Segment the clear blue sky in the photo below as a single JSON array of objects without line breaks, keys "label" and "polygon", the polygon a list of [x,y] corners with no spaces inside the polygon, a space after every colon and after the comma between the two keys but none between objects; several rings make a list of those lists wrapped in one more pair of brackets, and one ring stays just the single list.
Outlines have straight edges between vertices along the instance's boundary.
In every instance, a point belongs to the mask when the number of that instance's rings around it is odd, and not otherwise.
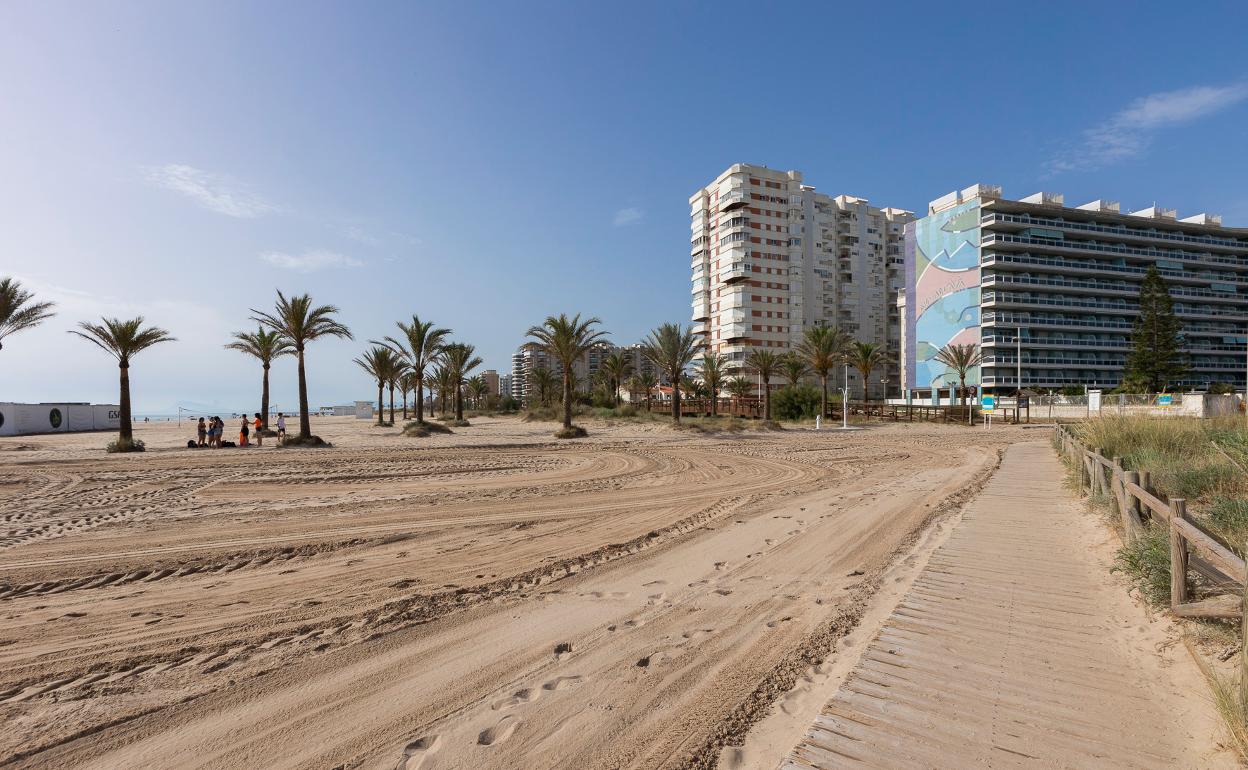
[{"label": "clear blue sky", "polygon": [[[231,330],[249,328],[248,307],[268,307],[277,287],[338,305],[357,342],[318,342],[308,353],[312,401],[317,405],[368,397],[373,390],[349,359],[414,311],[449,327],[484,353],[487,366],[504,371],[527,326],[559,311],[598,314],[616,342],[632,342],[663,320],[689,321],[687,196],[735,161],[799,169],[822,191],[915,210],[945,192],[979,181],[1003,185],[1007,197],[1054,189],[1076,204],[1102,196],[1135,208],[1158,202],[1187,212],[1221,211],[1230,225],[1248,226],[1248,15],[1243,4],[1034,3],[1016,10],[979,3],[492,2],[392,3],[56,3],[8,1],[0,8],[0,269],[61,304],[59,316],[38,330],[10,337],[0,353],[0,400],[116,400],[116,372],[104,354],[65,332],[82,318],[143,313],[182,340],[142,354],[132,372],[137,410],[160,413],[185,402],[254,409],[259,371],[249,359],[221,348]],[[275,400],[293,404],[295,367],[289,360],[274,366]]]}]

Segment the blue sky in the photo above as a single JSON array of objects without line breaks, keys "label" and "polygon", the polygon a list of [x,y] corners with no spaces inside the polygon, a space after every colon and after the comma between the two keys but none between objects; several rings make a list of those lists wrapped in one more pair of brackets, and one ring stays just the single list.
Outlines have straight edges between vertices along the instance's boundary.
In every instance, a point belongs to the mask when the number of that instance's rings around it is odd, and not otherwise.
[{"label": "blue sky", "polygon": [[[0,353],[0,400],[116,400],[116,372],[104,354],[65,332],[81,319],[143,313],[182,341],[143,353],[132,373],[137,409],[163,413],[181,402],[254,409],[259,371],[246,357],[221,349],[231,330],[250,328],[248,308],[270,306],[276,287],[338,305],[358,340],[317,342],[309,351],[310,390],[316,405],[368,397],[373,390],[349,358],[414,312],[452,328],[502,371],[527,326],[560,311],[598,314],[617,342],[633,342],[661,321],[689,319],[687,196],[735,161],[798,169],[820,190],[919,211],[935,196],[977,182],[1001,184],[1010,198],[1053,189],[1073,203],[1104,197],[1138,208],[1158,202],[1186,213],[1221,212],[1228,224],[1248,227],[1248,58],[1243,39],[1248,13],[1241,3],[1202,3],[1180,13],[1167,3],[1044,3],[1011,9],[966,3],[869,4],[724,2],[57,3],[8,1],[0,7],[0,271],[61,304],[59,315],[38,330],[10,337]],[[274,367],[275,401],[293,404],[294,368],[289,360]]]}]

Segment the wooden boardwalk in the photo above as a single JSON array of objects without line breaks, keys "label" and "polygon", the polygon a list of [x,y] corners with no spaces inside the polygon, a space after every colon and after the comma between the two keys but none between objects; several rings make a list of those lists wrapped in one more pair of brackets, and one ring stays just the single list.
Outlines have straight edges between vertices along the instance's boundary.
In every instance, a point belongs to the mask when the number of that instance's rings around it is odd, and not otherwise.
[{"label": "wooden boardwalk", "polygon": [[1181,711],[1158,695],[1166,686],[1157,681],[1156,666],[1145,666],[1112,636],[1110,609],[1123,591],[1089,555],[1073,519],[1081,515],[1062,483],[1062,467],[1047,442],[1014,444],[982,494],[967,507],[963,521],[936,552],[835,697],[827,705],[781,768],[846,768],[1095,767],[1168,768],[1201,766],[1201,761],[1184,752],[1192,737]]}]

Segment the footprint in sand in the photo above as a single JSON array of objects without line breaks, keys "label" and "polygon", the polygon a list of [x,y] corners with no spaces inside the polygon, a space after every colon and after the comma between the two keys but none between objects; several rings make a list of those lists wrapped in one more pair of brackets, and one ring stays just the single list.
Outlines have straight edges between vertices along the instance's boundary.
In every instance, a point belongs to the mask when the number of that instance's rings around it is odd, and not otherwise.
[{"label": "footprint in sand", "polygon": [[752,582],[769,579],[771,577],[768,575],[755,576],[745,577],[739,581],[743,583]]},{"label": "footprint in sand", "polygon": [[776,541],[773,539],[768,538],[770,539],[765,539],[765,544],[769,546],[773,545]]},{"label": "footprint in sand", "polygon": [[561,676],[547,682],[542,685],[542,689],[548,691],[559,691],[579,684],[583,682],[585,677],[581,675],[571,675],[569,676]]},{"label": "footprint in sand", "polygon": [[594,591],[589,594],[589,596],[599,599],[608,598],[626,598],[629,594],[626,592],[612,592]]},{"label": "footprint in sand", "polygon": [[714,566],[716,570],[721,570],[725,569],[727,565],[727,561],[721,561],[716,563],[715,561]]},{"label": "footprint in sand", "polygon": [[503,710],[534,701],[540,697],[541,690],[533,688],[525,688],[515,692],[513,695],[499,700],[492,704],[492,710]]},{"label": "footprint in sand", "polygon": [[441,743],[440,736],[433,735],[419,738],[409,743],[403,750],[403,756],[396,766],[396,770],[418,770],[424,762],[425,758],[434,753],[440,748]]},{"label": "footprint in sand", "polygon": [[792,620],[792,616],[787,616],[777,620],[773,620],[765,625],[769,628],[774,628],[782,623],[787,622]]},{"label": "footprint in sand", "polygon": [[503,716],[497,724],[481,732],[478,737],[478,744],[486,746],[490,746],[506,741],[520,724],[520,720],[513,716]]},{"label": "footprint in sand", "polygon": [[662,580],[655,580],[643,584],[643,587],[649,587],[662,585],[666,585],[668,581]]},{"label": "footprint in sand", "polygon": [[727,596],[733,593],[731,589],[726,589],[722,588],[714,591],[717,594],[723,596]]},{"label": "footprint in sand", "polygon": [[666,598],[666,594],[662,592],[648,596],[648,604],[652,605],[657,604],[663,602]]}]

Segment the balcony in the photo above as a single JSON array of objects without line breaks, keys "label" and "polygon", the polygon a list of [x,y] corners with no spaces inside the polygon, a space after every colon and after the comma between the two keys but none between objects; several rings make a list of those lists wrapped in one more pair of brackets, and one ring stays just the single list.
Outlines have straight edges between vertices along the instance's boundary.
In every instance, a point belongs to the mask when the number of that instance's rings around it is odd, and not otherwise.
[{"label": "balcony", "polygon": [[1244,257],[1219,257],[1209,253],[1201,253],[1167,249],[1147,248],[1139,248],[1110,244],[1093,243],[1085,241],[1028,237],[989,232],[981,236],[981,246],[1023,245],[1040,247],[1048,251],[1078,255],[1088,253],[1137,257],[1144,260],[1176,260],[1201,264],[1215,263],[1248,270],[1248,260]]},{"label": "balcony", "polygon": [[[1142,276],[1148,271],[1146,267],[1114,263],[1094,259],[1082,260],[1072,260],[1060,257],[1035,255],[1028,252],[1013,253],[983,252],[980,259],[981,267],[1004,269],[1020,266],[1024,268],[1033,267],[1042,267],[1057,271],[1079,274],[1098,274]],[[1158,267],[1158,271],[1161,275],[1173,280],[1189,283],[1207,283],[1214,280],[1222,282],[1232,283],[1229,279],[1214,279],[1199,276],[1189,271]],[[1233,283],[1240,285],[1248,286],[1248,275]]]},{"label": "balcony", "polygon": [[1046,227],[1076,232],[1101,233],[1118,237],[1152,241],[1160,240],[1236,250],[1248,250],[1248,240],[1240,241],[1209,236],[1196,236],[1179,232],[1151,232],[1121,225],[1117,226],[1101,225],[1090,223],[1074,222],[1043,217],[1024,216],[1000,213],[991,213],[981,216],[981,226],[988,227],[1003,225],[1017,225],[1020,229],[1032,226]]},{"label": "balcony", "polygon": [[745,205],[749,202],[746,193],[742,190],[735,190],[719,198],[719,211],[727,211],[738,208]]},{"label": "balcony", "polygon": [[[1029,287],[1049,287],[1072,291],[1084,291],[1095,294],[1118,294],[1128,296],[1137,296],[1139,292],[1139,285],[1120,282],[1082,281],[1078,280],[1029,276],[1021,276],[1005,273],[990,273],[981,278],[981,286],[990,287],[1006,284]],[[1236,304],[1248,304],[1248,297],[1232,292],[1220,292],[1204,289],[1173,286],[1169,290],[1171,297],[1188,297],[1218,302],[1224,302]]]},{"label": "balcony", "polygon": [[749,263],[739,262],[730,264],[725,268],[721,269],[718,276],[721,281],[728,283],[744,279],[750,276],[752,271]]},{"label": "balcony", "polygon": [[727,340],[744,338],[748,337],[749,331],[748,325],[742,323],[740,324],[729,324],[720,326],[721,338]]}]

